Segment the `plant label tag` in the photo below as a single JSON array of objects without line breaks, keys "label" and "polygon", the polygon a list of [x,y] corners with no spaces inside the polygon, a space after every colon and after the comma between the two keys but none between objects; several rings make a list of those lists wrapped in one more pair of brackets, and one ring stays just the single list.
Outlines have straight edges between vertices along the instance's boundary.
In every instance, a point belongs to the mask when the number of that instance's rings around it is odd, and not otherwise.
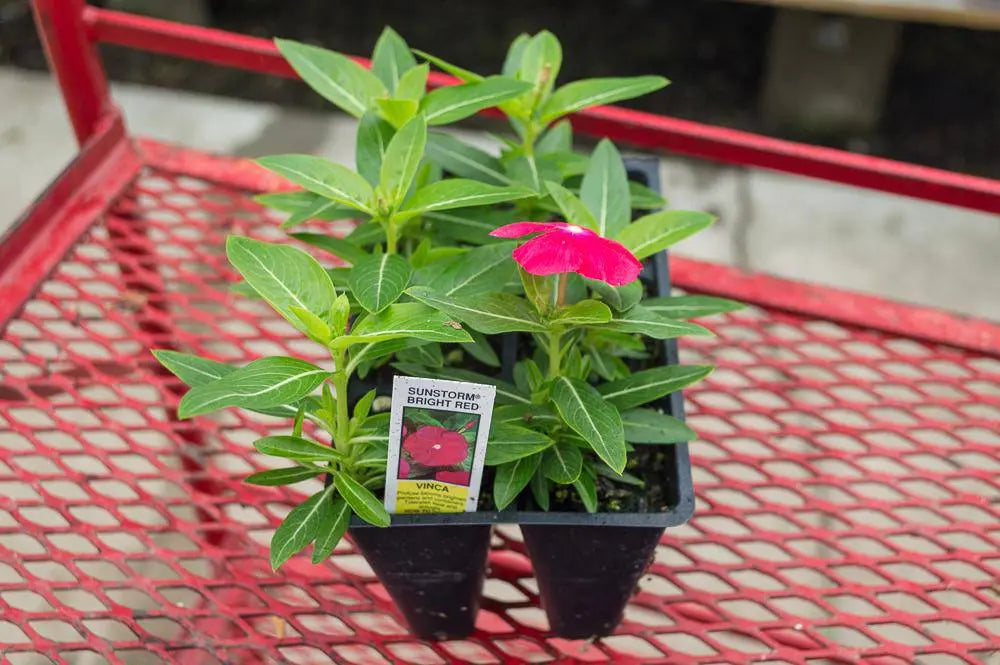
[{"label": "plant label tag", "polygon": [[435,379],[395,376],[393,384],[384,506],[391,513],[441,513],[474,512],[477,506],[496,389],[493,385]]}]

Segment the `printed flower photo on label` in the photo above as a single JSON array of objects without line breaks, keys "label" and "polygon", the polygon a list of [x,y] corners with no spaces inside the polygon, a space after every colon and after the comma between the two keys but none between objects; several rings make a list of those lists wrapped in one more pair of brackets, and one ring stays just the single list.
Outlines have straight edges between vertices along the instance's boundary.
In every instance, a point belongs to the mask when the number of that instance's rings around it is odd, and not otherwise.
[{"label": "printed flower photo on label", "polygon": [[469,486],[474,449],[480,421],[480,415],[422,408],[406,407],[403,412],[402,443],[397,477],[401,480],[435,480],[439,482]]}]

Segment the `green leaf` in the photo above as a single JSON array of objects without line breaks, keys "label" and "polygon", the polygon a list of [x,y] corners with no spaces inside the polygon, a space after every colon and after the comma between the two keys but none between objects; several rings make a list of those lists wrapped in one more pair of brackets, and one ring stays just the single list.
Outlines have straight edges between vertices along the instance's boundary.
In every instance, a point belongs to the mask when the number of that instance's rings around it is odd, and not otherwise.
[{"label": "green leaf", "polygon": [[643,405],[696,382],[707,376],[712,370],[713,366],[703,366],[670,365],[637,372],[626,378],[598,386],[597,390],[608,402],[623,410]]},{"label": "green leaf", "polygon": [[422,340],[404,337],[398,337],[381,341],[352,346],[350,350],[350,358],[346,370],[349,375],[358,370],[361,379],[367,372],[362,372],[362,368],[369,368],[375,362],[401,350],[427,343]]},{"label": "green leaf", "polygon": [[304,462],[327,461],[342,459],[343,455],[334,448],[297,436],[284,435],[282,436],[270,436],[259,439],[252,444],[260,453]]},{"label": "green leaf", "polygon": [[[203,358],[194,355],[167,350],[152,350],[153,354],[160,363],[191,388],[208,384],[239,369],[237,366]],[[298,411],[299,403],[289,403],[268,408],[250,409],[257,412],[278,417],[295,417]],[[312,405],[307,403],[307,411],[311,409]]]},{"label": "green leaf", "polygon": [[450,63],[442,59],[420,50],[416,49],[411,49],[414,53],[423,58],[445,72],[465,82],[475,82],[484,80],[484,77],[480,75]]},{"label": "green leaf", "polygon": [[395,206],[402,202],[412,183],[423,155],[427,137],[426,125],[423,118],[418,115],[409,120],[394,136],[387,147],[381,166],[380,175],[380,187],[387,197],[390,205]]},{"label": "green leaf", "polygon": [[599,280],[585,279],[587,286],[598,294],[606,304],[616,311],[621,312],[629,310],[641,300],[643,293],[642,283],[638,279],[624,286],[616,287]]},{"label": "green leaf", "polygon": [[373,213],[374,195],[372,188],[362,176],[344,166],[316,156],[301,154],[286,154],[258,158],[257,163],[269,170],[280,175],[310,191],[342,204],[369,214]]},{"label": "green leaf", "polygon": [[372,221],[368,221],[357,226],[343,239],[360,247],[370,246],[381,243],[385,241],[385,235],[384,231],[379,223]]},{"label": "green leaf", "polygon": [[458,177],[469,178],[497,185],[509,185],[513,184],[504,172],[499,160],[486,152],[465,143],[450,135],[436,132],[431,132],[428,137],[427,146],[427,156],[429,160],[438,165],[444,170]]},{"label": "green leaf", "polygon": [[557,183],[550,181],[546,181],[545,186],[561,211],[567,222],[599,232],[597,222],[586,206],[571,192]]},{"label": "green leaf", "polygon": [[617,313],[611,321],[606,324],[609,329],[629,333],[640,333],[658,339],[672,339],[683,335],[712,336],[711,332],[705,328],[696,324],[663,317],[647,309],[641,305],[637,305],[624,312]]},{"label": "green leaf", "polygon": [[498,466],[495,475],[493,490],[493,498],[497,510],[502,510],[508,506],[528,484],[539,465],[541,458],[541,454],[533,454]]},{"label": "green leaf", "polygon": [[513,77],[517,75],[521,65],[524,48],[530,40],[530,36],[525,33],[520,33],[509,45],[501,71],[504,75]]},{"label": "green leaf", "polygon": [[580,448],[567,444],[557,444],[545,450],[542,462],[542,472],[549,479],[559,484],[570,484],[578,479],[582,470],[583,458]]},{"label": "green leaf", "polygon": [[534,192],[525,188],[513,187],[499,187],[461,178],[449,178],[426,186],[417,190],[403,206],[396,216],[398,221],[403,221],[417,215],[434,211],[489,205],[534,196]]},{"label": "green leaf", "polygon": [[292,238],[323,250],[352,265],[372,256],[356,245],[343,239],[325,234],[301,232],[289,234]]},{"label": "green leaf", "polygon": [[535,148],[535,153],[539,155],[546,155],[552,153],[559,153],[563,152],[568,153],[572,151],[572,127],[569,121],[564,120],[557,123],[548,129],[536,143]]},{"label": "green leaf", "polygon": [[663,208],[667,203],[666,199],[657,192],[651,188],[634,181],[628,182],[631,204],[631,208],[639,210],[653,210]]},{"label": "green leaf", "polygon": [[396,90],[395,97],[404,99],[408,99],[419,102],[426,92],[427,82],[429,74],[429,65],[425,63],[416,66],[407,71],[400,79]]},{"label": "green leaf", "polygon": [[292,40],[275,39],[275,43],[281,53],[297,73],[311,88],[346,112],[355,117],[360,117],[372,104],[374,99],[387,94],[386,88],[376,75],[344,55],[325,49],[300,43]]},{"label": "green leaf", "polygon": [[621,413],[622,420],[624,427],[626,441],[638,444],[670,444],[692,440],[698,437],[696,433],[681,420],[652,409],[636,408]]},{"label": "green leaf", "polygon": [[389,92],[395,92],[400,78],[412,68],[416,66],[416,61],[406,43],[400,35],[390,27],[386,26],[376,42],[373,52],[371,70],[384,85]]},{"label": "green leaf", "polygon": [[357,515],[365,521],[376,526],[385,527],[389,526],[391,519],[382,503],[373,493],[347,474],[343,473],[336,473],[334,481],[337,491],[346,501]]},{"label": "green leaf", "polygon": [[563,325],[589,325],[605,323],[611,320],[612,312],[605,304],[596,300],[588,299],[560,309],[556,313],[551,322]]},{"label": "green leaf", "polygon": [[385,120],[395,128],[399,128],[419,113],[419,102],[410,99],[380,98],[375,100],[376,106]]},{"label": "green leaf", "polygon": [[436,343],[425,343],[418,346],[410,346],[397,352],[396,358],[401,362],[415,364],[430,368],[441,368],[444,364],[444,357],[440,344]]},{"label": "green leaf", "polygon": [[210,383],[194,387],[185,394],[178,407],[178,418],[185,419],[230,406],[236,406],[249,409],[260,409],[286,405],[306,397],[328,377],[331,373],[307,362],[292,358],[273,357],[256,360]]},{"label": "green leaf", "polygon": [[536,311],[527,300],[510,294],[498,293],[469,296],[445,296],[425,287],[412,287],[406,291],[410,296],[446,313],[477,331],[487,334],[494,334],[517,331],[534,332],[544,332],[548,329],[539,318]]},{"label": "green leaf", "polygon": [[352,417],[356,423],[362,423],[367,419],[372,405],[376,396],[376,389],[373,388],[358,400],[353,409]]},{"label": "green leaf", "polygon": [[292,311],[293,306],[318,314],[324,314],[328,312],[337,295],[329,274],[312,256],[295,247],[273,244],[238,236],[228,236],[226,243],[226,251],[230,262],[253,289],[262,297],[282,316],[298,329],[306,332],[307,328]]},{"label": "green leaf", "polygon": [[260,204],[292,214],[281,224],[281,228],[289,228],[314,219],[333,220],[349,218],[358,216],[358,211],[353,208],[348,207],[309,191],[302,190],[296,191],[259,195],[253,198]]},{"label": "green leaf", "polygon": [[423,221],[431,222],[431,230],[436,234],[454,243],[481,245],[494,243],[502,241],[487,235],[498,227],[517,220],[516,211],[485,207],[464,209],[456,213],[438,212],[427,213],[422,216]]},{"label": "green leaf", "polygon": [[532,495],[537,505],[544,511],[548,511],[550,507],[550,482],[544,475],[539,468],[533,475],[529,484]]},{"label": "green leaf", "polygon": [[334,487],[330,486],[315,494],[292,510],[276,530],[271,542],[270,561],[273,570],[277,570],[280,566],[292,556],[303,549],[316,538],[321,521],[321,516],[324,508],[323,504],[329,502]]},{"label": "green leaf", "polygon": [[155,358],[167,369],[188,386],[195,387],[208,384],[234,371],[239,368],[230,364],[199,357],[195,355],[163,349],[156,349],[151,351]]},{"label": "green leaf", "polygon": [[379,174],[387,147],[393,136],[395,130],[389,123],[384,120],[373,110],[369,110],[362,116],[358,126],[356,138],[356,155],[355,160],[358,173],[373,187],[379,184]]},{"label": "green leaf", "polygon": [[328,324],[321,318],[308,310],[292,305],[290,309],[304,327],[307,335],[312,339],[322,344],[326,344],[333,335]]},{"label": "green leaf", "polygon": [[531,38],[524,46],[521,56],[521,63],[518,74],[520,79],[531,83],[534,98],[538,100],[546,99],[552,90],[561,68],[562,60],[562,49],[558,40],[550,31],[542,30]]},{"label": "green leaf", "polygon": [[628,225],[631,218],[630,195],[627,174],[619,152],[610,140],[604,138],[594,150],[581,184],[580,199],[592,214],[597,223],[599,234],[606,237],[614,237]]},{"label": "green leaf", "polygon": [[639,218],[619,232],[615,239],[627,248],[640,260],[663,250],[681,240],[710,226],[715,218],[707,213],[691,211],[670,210],[653,213]]},{"label": "green leaf", "polygon": [[673,319],[688,319],[741,310],[746,306],[736,301],[716,297],[699,295],[686,295],[651,298],[643,301],[642,306],[660,316]]},{"label": "green leaf", "polygon": [[626,461],[626,450],[622,422],[617,409],[611,404],[593,387],[581,380],[560,376],[555,379],[550,392],[550,397],[564,421],[576,432],[590,444],[596,454],[614,470],[619,473],[623,472]]},{"label": "green leaf", "polygon": [[323,470],[313,467],[295,466],[290,468],[272,469],[252,474],[243,480],[247,483],[262,486],[284,486],[310,479],[324,472]]},{"label": "green leaf", "polygon": [[353,267],[349,276],[349,283],[352,293],[359,304],[367,310],[374,313],[380,312],[397,300],[409,282],[412,270],[406,259],[397,254],[380,254],[361,260]]},{"label": "green leaf", "polygon": [[336,497],[322,503],[318,527],[312,554],[312,563],[317,564],[321,563],[328,558],[347,531],[352,513],[350,506],[342,497]]},{"label": "green leaf", "polygon": [[591,162],[586,155],[568,151],[560,151],[538,156],[539,169],[545,171],[553,171],[558,174],[558,178],[549,178],[556,181],[583,175]]},{"label": "green leaf", "polygon": [[515,242],[504,242],[479,247],[447,260],[431,264],[417,271],[414,281],[418,284],[432,286],[435,292],[445,296],[469,296],[498,290],[498,285],[503,284],[510,280],[514,273],[514,262],[509,257],[516,246]]},{"label": "green leaf", "polygon": [[588,512],[592,513],[596,512],[598,507],[597,490],[594,477],[590,473],[589,467],[583,471],[577,480],[573,483],[578,492],[585,507]]},{"label": "green leaf", "polygon": [[628,367],[621,358],[611,353],[595,349],[590,349],[589,354],[591,362],[591,368],[602,378],[609,381],[617,379],[628,375],[629,371]]},{"label": "green leaf", "polygon": [[473,339],[473,342],[464,346],[463,349],[480,362],[491,367],[500,367],[501,363],[499,358],[486,337],[477,331],[469,331]]},{"label": "green leaf", "polygon": [[621,78],[594,78],[575,81],[559,87],[541,108],[541,123],[546,124],[559,117],[591,106],[607,104],[644,95],[664,87],[670,82],[661,76],[638,76]]},{"label": "green leaf", "polygon": [[283,212],[292,213],[296,213],[312,206],[321,198],[311,192],[303,190],[288,191],[268,193],[255,195],[252,199],[259,204]]},{"label": "green leaf", "polygon": [[543,451],[553,444],[553,440],[543,434],[522,426],[504,423],[496,423],[492,427],[486,451],[485,464],[491,466],[503,464]]},{"label": "green leaf", "polygon": [[370,314],[364,317],[350,330],[348,334],[334,340],[331,344],[335,348],[396,338],[415,338],[427,341],[460,343],[471,341],[469,334],[457,323],[448,316],[421,303],[397,303],[376,314]]},{"label": "green leaf", "polygon": [[494,76],[479,81],[450,86],[445,86],[429,92],[422,100],[420,110],[424,112],[428,125],[438,125],[447,124],[462,119],[524,93],[531,88],[530,84],[500,76]]}]

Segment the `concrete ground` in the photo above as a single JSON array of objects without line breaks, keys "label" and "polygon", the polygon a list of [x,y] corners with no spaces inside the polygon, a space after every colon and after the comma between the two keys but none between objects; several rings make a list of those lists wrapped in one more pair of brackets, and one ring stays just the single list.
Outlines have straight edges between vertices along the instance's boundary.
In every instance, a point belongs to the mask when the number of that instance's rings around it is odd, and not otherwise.
[{"label": "concrete ground", "polygon": [[[661,171],[663,187],[673,207],[709,210],[720,218],[713,228],[680,244],[679,253],[801,280],[817,282],[1000,320],[1000,217],[761,170],[738,168],[673,157],[663,157]],[[348,164],[353,162],[353,120],[337,113],[322,114],[285,109],[277,106],[133,85],[115,85],[114,94],[133,133],[224,154],[255,156],[276,152],[314,152]],[[0,98],[8,100],[0,117],[0,228],[10,223],[70,159],[75,147],[57,88],[47,76],[11,69],[0,69]],[[462,132],[463,138],[487,147],[495,144],[484,133]]]}]

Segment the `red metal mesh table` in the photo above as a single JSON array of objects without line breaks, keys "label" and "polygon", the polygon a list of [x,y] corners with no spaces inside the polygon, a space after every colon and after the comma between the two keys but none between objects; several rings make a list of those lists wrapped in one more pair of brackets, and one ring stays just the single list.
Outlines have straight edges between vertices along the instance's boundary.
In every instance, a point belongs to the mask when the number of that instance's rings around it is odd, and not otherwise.
[{"label": "red metal mesh table", "polygon": [[[149,347],[168,347],[234,361],[274,353],[313,357],[318,351],[260,303],[233,295],[222,240],[231,232],[278,239],[277,223],[250,196],[276,184],[247,163],[130,140],[109,98],[92,43],[106,41],[280,75],[291,73],[267,41],[85,7],[80,0],[34,0],[53,65],[66,95],[82,153],[0,246],[0,662],[7,664],[297,663],[608,662],[929,665],[1000,662],[1000,325],[675,258],[672,276],[682,289],[742,298],[750,308],[706,321],[720,336],[682,343],[683,361],[718,364],[710,379],[686,392],[689,419],[702,438],[691,446],[699,508],[689,524],[667,531],[616,635],[593,643],[551,638],[516,527],[497,527],[478,630],[469,639],[427,644],[411,637],[364,561],[346,540],[322,567],[297,557],[278,573],[270,571],[265,545],[293,498],[289,491],[246,487],[241,478],[268,463],[249,444],[279,425],[269,417],[233,412],[179,423],[173,413],[182,386],[153,362]],[[574,117],[577,129],[648,147],[796,173],[1000,213],[1000,183],[612,108],[597,108]]]},{"label": "red metal mesh table", "polygon": [[[7,327],[0,348],[0,642],[11,665],[51,661],[72,663],[351,662],[543,662],[555,660],[726,663],[988,663],[1000,643],[1000,431],[1000,360],[986,355],[756,306],[708,321],[719,338],[682,344],[683,360],[718,364],[710,379],[686,393],[691,422],[703,438],[691,446],[699,508],[689,525],[668,531],[617,635],[595,643],[550,639],[516,527],[498,529],[478,632],[467,640],[431,644],[412,639],[362,558],[345,542],[327,564],[315,567],[301,558],[274,574],[266,558],[266,541],[289,506],[289,493],[244,486],[240,479],[267,463],[249,444],[282,423],[234,411],[180,423],[171,416],[181,385],[154,364],[147,348],[167,346],[233,361],[268,354],[321,354],[262,303],[231,295],[222,239],[230,232],[277,239],[278,225],[241,189],[218,183],[239,163],[212,159],[215,182],[165,169],[198,162],[199,155],[169,153],[172,163],[146,169],[81,238]],[[681,260],[679,274],[699,267]]]}]

